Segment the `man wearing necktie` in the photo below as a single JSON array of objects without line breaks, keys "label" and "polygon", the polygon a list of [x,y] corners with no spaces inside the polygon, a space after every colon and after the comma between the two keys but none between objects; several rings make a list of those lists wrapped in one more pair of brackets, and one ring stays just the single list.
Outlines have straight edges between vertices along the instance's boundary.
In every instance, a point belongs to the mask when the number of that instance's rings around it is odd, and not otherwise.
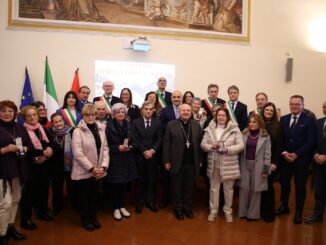
[{"label": "man wearing necktie", "polygon": [[311,216],[305,219],[305,223],[310,224],[317,223],[321,223],[323,220],[323,215],[326,204],[326,101],[324,101],[323,106],[323,113],[325,116],[317,121],[317,145],[316,149],[314,153],[314,171],[313,171],[315,187],[314,189],[315,193],[315,205],[313,213]]},{"label": "man wearing necktie", "polygon": [[291,186],[290,185],[292,176],[294,176],[295,189],[296,209],[293,221],[296,225],[302,223],[302,213],[306,196],[306,182],[308,174],[308,169],[312,156],[316,141],[316,125],[314,119],[308,116],[303,112],[304,108],[304,100],[302,96],[298,95],[293,95],[290,99],[290,109],[291,113],[282,117],[280,121],[280,126],[282,138],[281,148],[280,171],[281,195],[281,205],[275,213],[278,215],[291,213],[288,205]]},{"label": "man wearing necktie", "polygon": [[238,126],[241,132],[243,130],[247,127],[248,114],[247,109],[247,105],[246,105],[238,100],[239,96],[239,89],[237,86],[233,85],[228,88],[228,93],[231,105],[231,109],[232,109],[236,118]]},{"label": "man wearing necktie", "polygon": [[[207,100],[202,100],[202,106],[207,113],[208,120],[210,120],[213,116],[212,117],[213,110],[217,110],[218,108],[223,106],[225,103],[226,102],[222,99],[218,98],[219,88],[220,87],[216,84],[209,84],[207,90],[208,96]],[[213,104],[211,105],[207,105],[208,100]]]},{"label": "man wearing necktie", "polygon": [[136,184],[136,207],[135,212],[138,214],[142,212],[144,204],[153,212],[157,212],[158,210],[155,199],[156,193],[156,172],[159,161],[158,155],[163,135],[163,129],[161,121],[156,118],[152,118],[154,110],[154,106],[150,101],[145,101],[142,106],[141,113],[142,111],[142,116],[134,120],[132,124],[133,126],[133,131],[137,142],[136,151],[136,161],[138,173],[138,178]]},{"label": "man wearing necktie", "polygon": [[[120,102],[120,99],[112,94],[114,89],[114,85],[113,82],[108,80],[103,83],[103,90],[104,92],[103,97],[104,97],[106,101],[105,102],[110,104],[111,107],[115,104]],[[100,96],[93,98],[93,103],[95,103],[97,101],[101,100]]]},{"label": "man wearing necktie", "polygon": [[[179,118],[179,107],[181,103],[182,99],[182,94],[179,90],[175,90],[172,94],[172,105],[168,106],[161,111],[159,120],[163,123],[164,127],[171,121]],[[161,169],[162,175],[162,179],[163,185],[162,183],[163,191],[162,196],[159,207],[161,208],[165,208],[168,204],[169,198],[170,178],[170,172],[165,169],[163,165]]]},{"label": "man wearing necktie", "polygon": [[79,91],[79,93],[78,97],[79,95],[78,104],[81,111],[82,109],[83,108],[85,104],[90,103],[92,102],[88,101],[88,100],[90,93],[90,89],[89,87],[84,85],[80,87],[78,93]]},{"label": "man wearing necktie", "polygon": [[157,90],[160,94],[161,96],[164,100],[167,106],[172,105],[172,103],[171,99],[172,93],[167,91],[166,92],[167,81],[165,77],[160,77],[157,82]]}]

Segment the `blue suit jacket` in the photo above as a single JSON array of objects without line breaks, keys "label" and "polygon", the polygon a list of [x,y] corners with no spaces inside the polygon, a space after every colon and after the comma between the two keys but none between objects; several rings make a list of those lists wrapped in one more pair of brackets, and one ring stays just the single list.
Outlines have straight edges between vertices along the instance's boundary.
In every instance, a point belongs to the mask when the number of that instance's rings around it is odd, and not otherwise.
[{"label": "blue suit jacket", "polygon": [[[281,118],[280,123],[282,139],[281,148],[281,152],[288,151],[286,152],[295,153],[299,157],[295,162],[297,163],[308,164],[312,161],[312,154],[316,144],[316,126],[315,122],[313,118],[308,116],[304,113],[302,113],[299,118],[295,127],[294,132],[292,139],[290,133],[290,122],[292,114],[288,114],[282,117]],[[283,161],[285,159],[282,157]]]},{"label": "blue suit jacket", "polygon": [[161,122],[165,125],[170,121],[174,120],[176,119],[175,115],[174,108],[173,106],[168,106],[166,107],[161,111],[160,116],[159,118]]}]

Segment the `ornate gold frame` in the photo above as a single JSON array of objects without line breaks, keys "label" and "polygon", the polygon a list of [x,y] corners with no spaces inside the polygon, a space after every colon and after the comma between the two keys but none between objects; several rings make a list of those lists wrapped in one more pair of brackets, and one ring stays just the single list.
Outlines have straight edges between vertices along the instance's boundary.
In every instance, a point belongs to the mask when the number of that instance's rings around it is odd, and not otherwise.
[{"label": "ornate gold frame", "polygon": [[108,24],[73,21],[54,21],[25,18],[20,18],[18,15],[18,10],[19,0],[8,0],[8,26],[15,28],[32,28],[54,30],[66,30],[81,31],[96,32],[129,35],[141,35],[183,39],[199,39],[215,41],[217,40],[248,43],[250,40],[250,20],[251,0],[244,0],[245,19],[243,22],[243,33],[239,34],[234,34],[209,31],[203,33],[203,32],[190,29],[184,30],[174,28],[174,30],[165,30],[165,28],[157,27],[153,27],[135,26],[131,27],[126,25]]}]

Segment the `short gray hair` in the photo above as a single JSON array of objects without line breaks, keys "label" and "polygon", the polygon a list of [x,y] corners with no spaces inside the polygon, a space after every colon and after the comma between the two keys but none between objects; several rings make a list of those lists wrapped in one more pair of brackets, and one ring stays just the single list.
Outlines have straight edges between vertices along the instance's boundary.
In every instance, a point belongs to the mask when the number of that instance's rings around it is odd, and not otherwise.
[{"label": "short gray hair", "polygon": [[153,106],[151,107],[154,108],[154,104],[153,103],[149,101],[144,101],[146,102],[143,102],[141,109],[143,109],[145,107],[151,105],[149,106]]},{"label": "short gray hair", "polygon": [[124,109],[126,115],[127,109],[127,107],[122,103],[117,103],[113,105],[111,109],[111,112],[113,119],[115,115],[120,109]]},{"label": "short gray hair", "polygon": [[197,101],[197,102],[201,103],[201,98],[197,97],[193,97],[195,98],[192,98],[190,103],[192,106],[193,102]]}]

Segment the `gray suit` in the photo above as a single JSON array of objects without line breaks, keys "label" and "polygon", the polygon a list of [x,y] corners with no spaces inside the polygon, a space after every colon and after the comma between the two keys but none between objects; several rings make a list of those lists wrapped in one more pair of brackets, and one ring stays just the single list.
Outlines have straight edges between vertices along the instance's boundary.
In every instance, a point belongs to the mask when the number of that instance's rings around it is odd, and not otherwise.
[{"label": "gray suit", "polygon": [[[182,130],[182,125],[180,120],[173,120],[168,123],[166,129],[163,144],[163,164],[170,163],[171,165],[171,174],[173,193],[173,207],[175,211],[183,211],[181,210],[191,211],[192,207],[192,190],[196,177],[199,173],[199,169],[201,161],[201,152],[200,145],[202,138],[202,130],[199,124],[192,120],[189,121],[190,135],[189,139],[190,143],[190,148],[186,148],[186,137]],[[193,153],[190,155],[187,153],[189,152]]]}]

